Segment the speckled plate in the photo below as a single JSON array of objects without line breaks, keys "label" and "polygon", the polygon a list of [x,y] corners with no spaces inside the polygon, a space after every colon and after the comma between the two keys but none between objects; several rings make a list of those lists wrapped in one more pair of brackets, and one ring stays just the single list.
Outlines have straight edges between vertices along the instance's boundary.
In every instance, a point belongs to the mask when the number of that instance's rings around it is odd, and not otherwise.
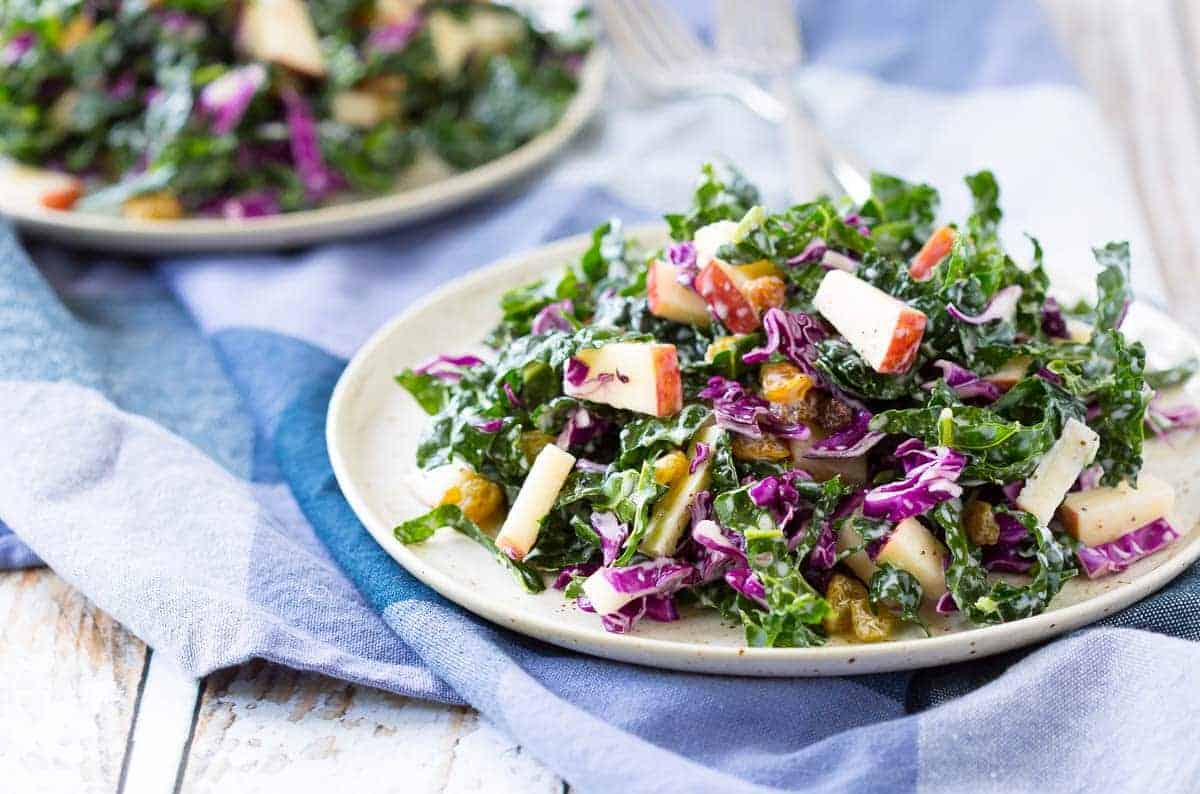
[{"label": "speckled plate", "polygon": [[[725,626],[712,611],[698,610],[673,623],[641,622],[630,635],[605,633],[595,615],[582,613],[552,588],[534,597],[523,592],[484,550],[452,530],[444,529],[423,545],[405,546],[395,540],[392,530],[398,523],[426,511],[411,489],[417,473],[413,455],[427,417],[411,397],[393,382],[393,374],[434,354],[472,350],[500,317],[496,302],[503,291],[573,262],[589,243],[581,235],[477,271],[452,282],[380,329],[359,351],[342,376],[333,395],[327,420],[327,441],[333,467],[344,495],[377,542],[414,576],[459,605],[499,625],[563,647],[613,659],[678,670],[760,676],[810,676],[902,670],[959,661],[1041,641],[1103,618],[1159,589],[1200,556],[1200,532],[1191,531],[1200,516],[1200,500],[1193,485],[1200,473],[1200,438],[1180,435],[1169,445],[1157,441],[1146,445],[1147,470],[1178,486],[1177,508],[1170,521],[1186,534],[1169,549],[1140,562],[1119,575],[1095,581],[1077,578],[1068,583],[1045,614],[1008,624],[976,629],[955,618],[935,620],[930,639],[915,631],[885,644],[861,645],[832,642],[824,647],[800,649],[746,648],[740,627]],[[1200,344],[1171,319],[1146,306],[1134,306],[1126,322],[1126,330],[1149,343],[1152,365],[1165,366],[1200,352]],[[646,227],[632,233],[645,244],[658,245],[665,239],[662,228]]]},{"label": "speckled plate", "polygon": [[602,47],[593,50],[581,68],[579,89],[556,125],[510,153],[469,171],[449,175],[419,168],[397,192],[375,198],[353,201],[316,209],[240,221],[208,218],[192,218],[175,221],[147,221],[95,213],[50,210],[8,194],[3,188],[3,171],[0,167],[0,213],[36,236],[87,248],[154,255],[173,253],[220,250],[225,251],[288,248],[375,231],[413,221],[478,198],[534,171],[560,151],[596,111],[603,95],[608,59]]}]

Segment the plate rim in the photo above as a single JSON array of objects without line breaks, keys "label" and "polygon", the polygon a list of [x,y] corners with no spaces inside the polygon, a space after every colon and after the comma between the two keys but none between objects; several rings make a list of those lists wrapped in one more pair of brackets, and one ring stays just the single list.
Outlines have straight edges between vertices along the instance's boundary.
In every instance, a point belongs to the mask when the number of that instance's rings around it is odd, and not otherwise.
[{"label": "plate rim", "polygon": [[69,235],[71,244],[118,252],[159,253],[164,252],[241,251],[294,247],[409,223],[466,203],[530,174],[561,151],[597,112],[603,99],[611,56],[601,43],[594,44],[580,68],[579,87],[556,124],[512,151],[479,166],[424,185],[368,198],[245,221],[213,218],[189,218],[173,221],[128,219],[105,214],[50,210],[36,205],[0,203],[0,219],[6,219],[25,230],[44,238],[59,239]]},{"label": "plate rim", "polygon": [[[1152,570],[1131,581],[1081,602],[1009,623],[972,628],[927,638],[912,638],[874,644],[830,645],[806,648],[763,648],[727,645],[708,645],[579,629],[528,613],[514,614],[502,608],[493,608],[487,598],[449,577],[393,538],[392,527],[375,521],[369,502],[355,481],[340,443],[341,416],[348,410],[354,385],[364,377],[375,352],[390,340],[396,328],[440,301],[477,283],[509,277],[533,257],[549,260],[584,250],[591,241],[591,232],[557,240],[498,260],[452,280],[384,323],[360,346],[339,377],[327,408],[325,434],[327,451],[338,485],[360,523],[397,563],[425,585],[462,608],[497,625],[557,646],[605,658],[680,671],[772,677],[783,676],[805,677],[909,670],[978,658],[1049,639],[1104,618],[1156,592],[1200,558],[1200,538]],[[1139,306],[1198,348],[1200,339],[1162,311],[1143,301]],[[628,228],[627,236],[637,239],[667,239],[663,224],[647,224]]]}]

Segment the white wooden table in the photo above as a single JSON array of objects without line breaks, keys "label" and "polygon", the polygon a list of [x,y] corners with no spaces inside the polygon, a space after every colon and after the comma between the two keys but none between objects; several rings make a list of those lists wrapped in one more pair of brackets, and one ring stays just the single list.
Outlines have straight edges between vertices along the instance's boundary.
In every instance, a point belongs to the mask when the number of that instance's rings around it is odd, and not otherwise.
[{"label": "white wooden table", "polygon": [[[569,787],[468,708],[450,708],[416,701],[258,661],[193,682],[180,676],[139,641],[48,570],[0,573],[0,792],[202,793],[305,792],[340,790],[416,794],[477,791],[558,794]],[[1053,24],[1125,144],[1125,150],[1177,317],[1200,330],[1200,326],[1200,192],[1200,0],[1043,0]]]}]

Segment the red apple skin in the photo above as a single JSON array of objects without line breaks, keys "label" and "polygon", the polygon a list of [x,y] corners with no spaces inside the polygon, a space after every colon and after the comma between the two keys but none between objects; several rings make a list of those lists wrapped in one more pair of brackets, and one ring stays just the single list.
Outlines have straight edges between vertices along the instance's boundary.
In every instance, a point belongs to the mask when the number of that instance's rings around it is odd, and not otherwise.
[{"label": "red apple skin", "polygon": [[717,260],[713,260],[700,272],[695,281],[696,290],[705,301],[719,320],[732,332],[738,334],[752,333],[760,328],[760,319],[757,309],[740,287],[740,283],[746,279],[743,275],[733,273],[729,267]]},{"label": "red apple skin", "polygon": [[647,279],[647,295],[650,312],[655,315],[672,321],[700,326],[708,326],[711,321],[707,305],[699,295],[678,281],[679,268],[656,259],[650,263]]},{"label": "red apple skin", "polygon": [[70,210],[82,194],[82,183],[76,182],[47,190],[40,198],[40,203],[48,209],[63,210]]},{"label": "red apple skin", "polygon": [[912,366],[922,341],[927,318],[922,312],[907,307],[900,313],[888,350],[878,369],[879,373],[892,374],[903,374]]},{"label": "red apple skin", "polygon": [[682,384],[676,349],[674,345],[660,347],[654,353],[656,378],[657,417],[668,417],[680,412],[682,408]]},{"label": "red apple skin", "polygon": [[943,226],[935,231],[909,264],[909,273],[912,278],[918,281],[923,281],[930,277],[935,266],[949,254],[956,237],[955,231],[951,227]]}]

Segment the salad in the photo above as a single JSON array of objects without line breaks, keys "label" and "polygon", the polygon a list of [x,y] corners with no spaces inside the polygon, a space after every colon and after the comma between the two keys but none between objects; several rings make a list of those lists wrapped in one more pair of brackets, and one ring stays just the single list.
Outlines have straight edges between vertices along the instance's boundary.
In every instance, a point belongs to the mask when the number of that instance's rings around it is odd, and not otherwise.
[{"label": "salad", "polygon": [[576,75],[589,44],[577,31],[547,34],[511,8],[484,3],[401,0],[65,0],[56,3],[10,2],[0,10],[0,154],[24,165],[3,175],[4,190],[48,208],[114,212],[142,219],[172,219],[190,216],[245,218],[318,207],[336,200],[389,192],[403,176],[469,169],[504,155],[555,124],[578,86]]},{"label": "salad", "polygon": [[639,620],[677,621],[681,607],[713,609],[743,628],[751,646],[805,647],[836,637],[859,642],[884,641],[907,623],[925,627],[933,615],[955,613],[968,624],[996,624],[1039,614],[1072,576],[1108,576],[1176,541],[1172,485],[1141,471],[1144,434],[1172,434],[1198,425],[1200,410],[1162,396],[1191,377],[1197,362],[1147,373],[1143,346],[1120,331],[1131,297],[1127,243],[1098,247],[1097,301],[1066,307],[1050,296],[1041,247],[1032,237],[1029,263],[1019,266],[1000,244],[998,186],[987,170],[966,177],[975,208],[962,225],[935,225],[939,195],[929,186],[875,173],[871,198],[858,207],[824,198],[771,213],[758,206],[758,192],[733,170],[706,166],[690,209],[666,217],[674,243],[645,256],[613,221],[594,230],[591,247],[564,274],[508,291],[502,298],[503,319],[487,338],[491,355],[443,355],[396,376],[432,418],[416,452],[431,512],[400,524],[394,532],[403,544],[420,543],[450,526],[484,546],[529,592],[551,584],[613,632],[629,632]]}]

